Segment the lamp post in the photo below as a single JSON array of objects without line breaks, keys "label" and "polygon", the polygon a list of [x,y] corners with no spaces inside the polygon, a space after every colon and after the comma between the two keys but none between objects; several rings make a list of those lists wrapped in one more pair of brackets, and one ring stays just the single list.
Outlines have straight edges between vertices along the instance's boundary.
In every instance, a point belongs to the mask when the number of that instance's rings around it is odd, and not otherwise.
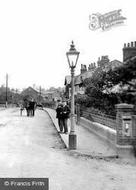
[{"label": "lamp post", "polygon": [[68,60],[69,66],[71,70],[71,118],[70,116],[71,122],[71,127],[69,137],[69,149],[76,149],[77,147],[77,138],[75,132],[75,115],[74,100],[74,73],[77,63],[80,52],[78,52],[75,48],[75,47],[73,40],[70,46],[70,47],[69,51],[66,54]]}]

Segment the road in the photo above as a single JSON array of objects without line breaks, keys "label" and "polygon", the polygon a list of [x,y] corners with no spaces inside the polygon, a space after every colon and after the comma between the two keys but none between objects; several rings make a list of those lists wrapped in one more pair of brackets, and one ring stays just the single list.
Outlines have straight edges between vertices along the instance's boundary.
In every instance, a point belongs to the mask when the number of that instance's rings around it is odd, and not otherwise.
[{"label": "road", "polygon": [[71,153],[65,149],[63,144],[51,120],[47,113],[41,110],[37,110],[35,117],[26,117],[24,112],[22,118],[19,114],[19,109],[15,108],[9,108],[11,109],[1,110],[0,113],[0,177],[49,177],[49,190],[84,190],[121,190],[119,189],[128,190],[136,190],[136,165],[131,165],[127,163],[120,160],[108,160],[90,159],[86,157],[82,157],[75,154]]}]

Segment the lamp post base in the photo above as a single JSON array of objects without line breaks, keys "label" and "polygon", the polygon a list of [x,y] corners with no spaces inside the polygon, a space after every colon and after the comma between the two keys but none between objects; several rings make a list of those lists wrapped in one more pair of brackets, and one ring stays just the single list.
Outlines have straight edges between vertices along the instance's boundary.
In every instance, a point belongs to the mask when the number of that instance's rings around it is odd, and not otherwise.
[{"label": "lamp post base", "polygon": [[69,148],[70,150],[74,150],[77,149],[77,138],[76,134],[69,134]]}]

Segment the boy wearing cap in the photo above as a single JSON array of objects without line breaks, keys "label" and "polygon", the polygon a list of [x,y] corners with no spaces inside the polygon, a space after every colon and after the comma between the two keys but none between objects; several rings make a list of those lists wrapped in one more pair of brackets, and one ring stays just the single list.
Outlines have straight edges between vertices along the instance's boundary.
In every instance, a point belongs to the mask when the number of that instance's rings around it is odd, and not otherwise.
[{"label": "boy wearing cap", "polygon": [[62,117],[63,109],[63,105],[60,101],[59,103],[56,110],[56,118],[58,118],[58,126],[59,124],[60,133],[64,132],[63,131],[63,124]]}]

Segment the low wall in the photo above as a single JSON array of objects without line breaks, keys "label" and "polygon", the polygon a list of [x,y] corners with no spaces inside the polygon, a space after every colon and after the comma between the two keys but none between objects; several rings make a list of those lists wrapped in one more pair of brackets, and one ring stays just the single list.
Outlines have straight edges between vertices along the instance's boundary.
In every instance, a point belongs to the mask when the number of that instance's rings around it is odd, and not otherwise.
[{"label": "low wall", "polygon": [[103,124],[101,125],[105,125],[113,129],[116,129],[116,119],[113,119],[113,117],[109,118],[109,116],[105,115],[106,116],[102,115],[104,116],[97,114],[95,114],[91,112],[86,111],[82,111],[82,116],[89,120],[93,122],[97,122]]},{"label": "low wall", "polygon": [[101,138],[109,143],[115,148],[116,148],[116,130],[110,128],[101,124],[90,121],[82,117],[80,117],[80,125],[84,126],[86,128],[97,135],[97,136],[101,137]]}]

